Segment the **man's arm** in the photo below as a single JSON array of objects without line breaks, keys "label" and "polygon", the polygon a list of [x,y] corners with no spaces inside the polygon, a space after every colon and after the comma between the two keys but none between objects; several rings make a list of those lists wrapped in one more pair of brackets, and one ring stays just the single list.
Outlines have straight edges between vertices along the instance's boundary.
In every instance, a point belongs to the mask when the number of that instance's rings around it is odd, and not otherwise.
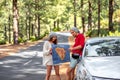
[{"label": "man's arm", "polygon": [[77,45],[79,46],[69,48],[70,51],[80,49],[83,47],[81,45]]}]

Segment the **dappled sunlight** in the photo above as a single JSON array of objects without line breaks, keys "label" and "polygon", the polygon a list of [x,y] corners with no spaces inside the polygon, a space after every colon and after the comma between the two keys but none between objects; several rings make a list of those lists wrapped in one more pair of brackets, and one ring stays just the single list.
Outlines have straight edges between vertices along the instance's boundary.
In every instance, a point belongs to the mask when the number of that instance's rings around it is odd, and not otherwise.
[{"label": "dappled sunlight", "polygon": [[[0,64],[2,64],[0,67],[1,79],[2,77],[7,79],[4,80],[8,79],[6,77],[10,78],[8,80],[10,79],[15,80],[25,80],[23,79],[31,80],[31,78],[31,77],[35,78],[33,77],[38,77],[39,80],[42,75],[43,78],[42,79],[44,78],[46,73],[46,69],[45,66],[42,65],[42,57],[36,52],[34,51],[30,53],[26,52],[14,54],[9,57],[6,57],[0,60]],[[32,76],[30,77],[28,76]]]},{"label": "dappled sunlight", "polygon": [[66,71],[69,66],[69,62],[65,63],[60,66],[60,73],[62,74],[66,74]]},{"label": "dappled sunlight", "polygon": [[37,74],[43,74],[44,73],[45,74],[46,73],[46,69],[44,68],[45,69],[40,69],[33,67],[34,68],[25,69],[17,70],[22,73],[26,73]]},{"label": "dappled sunlight", "polygon": [[12,77],[15,78],[22,78],[26,77],[26,75],[20,74],[17,75]]},{"label": "dappled sunlight", "polygon": [[14,49],[8,49],[10,48],[6,49],[0,49],[0,53],[2,51],[9,51]]},{"label": "dappled sunlight", "polygon": [[[67,63],[62,63],[60,66],[60,74],[61,80],[66,80],[66,72],[69,65],[69,62],[65,62]],[[53,68],[52,73],[50,80],[56,80],[55,72]]]}]

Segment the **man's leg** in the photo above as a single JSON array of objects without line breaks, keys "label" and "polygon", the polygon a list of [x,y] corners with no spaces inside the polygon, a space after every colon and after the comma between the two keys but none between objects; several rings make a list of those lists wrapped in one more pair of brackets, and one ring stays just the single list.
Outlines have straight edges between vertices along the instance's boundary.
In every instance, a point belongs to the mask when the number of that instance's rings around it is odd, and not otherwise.
[{"label": "man's leg", "polygon": [[71,72],[71,80],[74,80],[75,72],[75,68],[73,68]]},{"label": "man's leg", "polygon": [[71,76],[72,68],[69,67],[67,70],[67,74],[66,72],[67,76],[66,78],[68,78],[65,80],[71,80]]},{"label": "man's leg", "polygon": [[70,65],[67,70],[67,80],[73,80],[74,76],[75,66],[76,68],[77,63],[77,59],[75,59],[71,57]]}]

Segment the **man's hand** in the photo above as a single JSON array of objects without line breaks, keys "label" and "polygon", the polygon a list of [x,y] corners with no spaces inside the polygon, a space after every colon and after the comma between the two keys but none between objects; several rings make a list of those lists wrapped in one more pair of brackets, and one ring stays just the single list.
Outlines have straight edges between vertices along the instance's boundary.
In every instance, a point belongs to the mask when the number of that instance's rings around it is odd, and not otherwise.
[{"label": "man's hand", "polygon": [[73,49],[74,48],[70,47],[69,50],[72,51]]}]

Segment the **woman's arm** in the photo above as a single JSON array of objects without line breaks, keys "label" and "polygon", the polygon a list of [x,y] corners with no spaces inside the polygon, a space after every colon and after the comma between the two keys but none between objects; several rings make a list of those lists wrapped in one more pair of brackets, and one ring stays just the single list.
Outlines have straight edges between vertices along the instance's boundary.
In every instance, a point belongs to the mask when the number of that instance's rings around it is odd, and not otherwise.
[{"label": "woman's arm", "polygon": [[43,55],[47,55],[46,56],[50,54],[51,48],[51,44],[50,43],[46,41],[43,46]]}]

